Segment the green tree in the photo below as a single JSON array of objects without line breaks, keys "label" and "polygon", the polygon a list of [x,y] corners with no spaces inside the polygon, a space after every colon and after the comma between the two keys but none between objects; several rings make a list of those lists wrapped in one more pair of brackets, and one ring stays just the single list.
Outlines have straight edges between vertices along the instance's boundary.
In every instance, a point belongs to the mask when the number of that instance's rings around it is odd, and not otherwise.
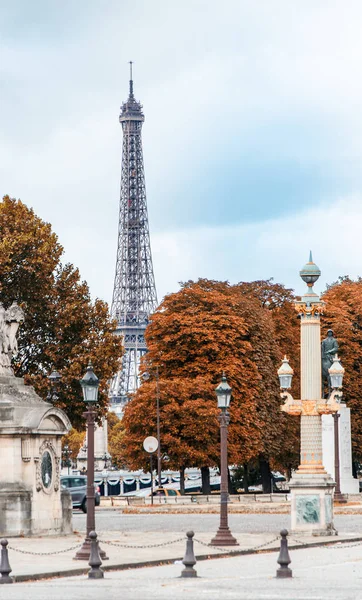
[{"label": "green tree", "polygon": [[66,411],[74,427],[82,427],[84,407],[79,381],[84,374],[89,359],[93,361],[94,369],[100,380],[100,389],[98,406],[100,415],[106,413],[108,402],[107,388],[109,379],[117,371],[122,353],[122,340],[113,334],[116,325],[109,317],[107,304],[99,299],[92,302],[87,284],[80,280],[79,271],[70,264],[63,265],[60,260],[63,250],[49,224],[44,222],[19,200],[5,196],[0,204],[0,300],[7,307],[15,298],[25,311],[25,322],[19,330],[19,354],[14,363],[15,375],[24,377],[27,383],[32,384],[41,397],[46,398],[49,385],[46,377],[54,367],[62,374],[62,383],[60,387],[58,406]]}]

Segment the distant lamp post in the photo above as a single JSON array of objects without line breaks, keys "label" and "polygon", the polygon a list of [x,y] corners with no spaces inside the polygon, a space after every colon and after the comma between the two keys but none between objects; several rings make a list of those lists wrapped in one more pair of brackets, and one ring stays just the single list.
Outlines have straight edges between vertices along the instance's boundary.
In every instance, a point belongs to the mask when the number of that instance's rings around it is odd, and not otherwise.
[{"label": "distant lamp post", "polygon": [[230,404],[232,389],[228,384],[224,373],[221,382],[215,390],[217,398],[218,407],[221,411],[219,418],[220,428],[221,464],[220,508],[220,525],[215,537],[211,541],[211,545],[218,546],[231,546],[238,545],[237,541],[231,534],[228,524],[228,469],[227,446],[227,437],[228,425],[230,421],[228,410]]},{"label": "distant lamp post", "polygon": [[[94,475],[94,440],[95,418],[96,414],[95,407],[98,397],[99,381],[93,370],[91,362],[89,361],[86,373],[80,381],[82,389],[84,402],[87,404],[87,411],[83,414],[86,418],[87,428],[87,493],[86,497],[87,501],[86,536],[82,546],[75,556],[75,559],[84,560],[89,560],[90,556],[91,546],[90,532],[95,531],[95,498]],[[104,551],[99,550],[100,555],[103,560],[107,558]]]},{"label": "distant lamp post", "polygon": [[51,374],[47,377],[50,383],[50,389],[48,393],[46,398],[47,402],[51,402],[53,403],[59,399],[58,393],[59,389],[59,385],[62,377],[60,373],[58,371],[54,370],[53,370]]},{"label": "distant lamp post", "polygon": [[158,441],[155,437],[151,436],[149,436],[144,439],[143,444],[144,449],[150,456],[150,464],[151,486],[151,503],[153,506],[153,455],[158,449],[159,448]]},{"label": "distant lamp post", "polygon": [[63,460],[63,466],[67,468],[68,468],[68,476],[70,473],[70,468],[72,464],[70,457],[72,454],[72,452],[69,447],[67,443],[63,448],[62,450]]},{"label": "distant lamp post", "polygon": [[112,459],[111,455],[107,452],[105,452],[102,457],[102,459],[104,462],[104,469],[107,470],[110,466],[111,468],[111,459]]},{"label": "distant lamp post", "polygon": [[158,365],[152,370],[152,364],[150,370],[143,373],[142,378],[144,381],[148,381],[150,378],[150,372],[154,372],[156,380],[156,434],[158,443],[157,454],[157,471],[158,485],[161,486],[161,481],[162,461],[163,459],[161,453],[160,427],[160,397],[159,374]]},{"label": "distant lamp post", "polygon": [[[334,495],[334,500],[339,503],[345,503],[348,501],[341,492],[340,483],[340,471],[339,448],[339,423],[340,413],[338,411],[333,413],[334,425],[334,447],[335,479],[336,485]],[[328,369],[330,381],[330,386],[335,399],[339,404],[342,396],[343,377],[345,371],[337,355],[335,355],[331,367]]]}]

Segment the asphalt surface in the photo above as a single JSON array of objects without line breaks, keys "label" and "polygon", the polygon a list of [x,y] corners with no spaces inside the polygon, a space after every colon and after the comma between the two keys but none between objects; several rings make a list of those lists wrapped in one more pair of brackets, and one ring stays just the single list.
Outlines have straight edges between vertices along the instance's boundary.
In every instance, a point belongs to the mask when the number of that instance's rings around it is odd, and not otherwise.
[{"label": "asphalt surface", "polygon": [[[219,522],[219,514],[213,514],[123,514],[115,510],[103,509],[96,509],[96,528],[98,532],[107,531],[119,531],[123,532],[132,531],[148,531],[185,532],[190,529],[196,532],[212,532],[217,529]],[[232,533],[279,533],[281,529],[290,527],[290,516],[286,514],[229,514],[229,525]],[[342,533],[362,533],[362,515],[336,515],[334,521],[336,529]],[[86,516],[78,510],[73,512],[73,524],[74,530],[85,532]]]},{"label": "asphalt surface", "polygon": [[276,579],[276,573],[278,552],[267,554],[199,561],[196,566],[198,577],[191,579],[180,578],[183,565],[175,564],[168,566],[134,569],[124,571],[106,572],[103,580],[90,580],[85,576],[14,584],[0,587],[0,598],[11,600],[96,600],[103,598],[110,600],[181,600],[220,599],[227,600],[362,600],[362,544],[341,546],[310,548],[306,550],[293,550],[291,554],[293,579]]}]

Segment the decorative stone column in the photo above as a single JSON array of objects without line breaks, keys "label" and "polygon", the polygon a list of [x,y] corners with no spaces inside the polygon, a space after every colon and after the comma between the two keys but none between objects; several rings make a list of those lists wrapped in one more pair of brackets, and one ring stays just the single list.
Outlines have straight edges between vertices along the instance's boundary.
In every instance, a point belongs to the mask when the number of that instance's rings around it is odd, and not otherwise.
[{"label": "decorative stone column", "polygon": [[318,279],[321,272],[314,263],[310,253],[310,260],[300,272],[301,278],[307,283],[308,292],[294,305],[301,319],[301,400],[294,400],[289,392],[284,392],[280,395],[287,401],[281,408],[287,413],[301,417],[301,464],[290,480],[291,498],[291,532],[318,535],[336,535],[336,531],[333,523],[333,499],[334,481],[326,471],[323,465],[322,436],[322,414],[331,414],[337,411],[339,407],[333,392],[327,400],[321,398],[321,352],[320,317],[323,312],[324,304],[313,290],[313,285]]}]

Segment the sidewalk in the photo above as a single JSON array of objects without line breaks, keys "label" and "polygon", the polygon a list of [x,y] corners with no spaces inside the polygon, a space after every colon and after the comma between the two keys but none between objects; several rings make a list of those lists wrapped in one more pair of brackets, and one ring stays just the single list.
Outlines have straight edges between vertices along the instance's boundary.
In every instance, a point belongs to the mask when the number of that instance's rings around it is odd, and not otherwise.
[{"label": "sidewalk", "polygon": [[[33,538],[9,538],[9,559],[12,570],[11,575],[18,581],[24,581],[86,573],[90,569],[86,561],[79,561],[72,559],[84,540],[84,534],[77,533],[70,536]],[[101,548],[106,551],[108,558],[103,564],[104,570],[118,570],[171,563],[184,557],[186,542],[185,532],[135,532],[123,533],[113,532],[98,532]],[[239,534],[237,538],[240,545],[234,548],[216,548],[207,546],[213,534],[199,533],[195,532],[195,542],[194,547],[197,560],[202,560],[213,556],[215,557],[276,551],[279,549],[280,541],[274,534]],[[340,534],[334,537],[289,536],[289,549],[298,548],[362,541],[362,537],[355,534]]]},{"label": "sidewalk", "polygon": [[[138,497],[126,497],[110,496],[101,498],[101,509],[116,509],[120,512],[127,514],[152,514],[156,513],[179,514],[195,513],[208,514],[217,514],[220,510],[220,496],[216,495],[208,496],[194,496],[190,495],[181,497],[155,497],[153,506],[150,498]],[[290,498],[288,494],[255,494],[230,496],[227,512],[237,514],[290,514]],[[362,494],[357,495],[349,495],[347,504],[334,504],[334,514],[362,514]]]}]

